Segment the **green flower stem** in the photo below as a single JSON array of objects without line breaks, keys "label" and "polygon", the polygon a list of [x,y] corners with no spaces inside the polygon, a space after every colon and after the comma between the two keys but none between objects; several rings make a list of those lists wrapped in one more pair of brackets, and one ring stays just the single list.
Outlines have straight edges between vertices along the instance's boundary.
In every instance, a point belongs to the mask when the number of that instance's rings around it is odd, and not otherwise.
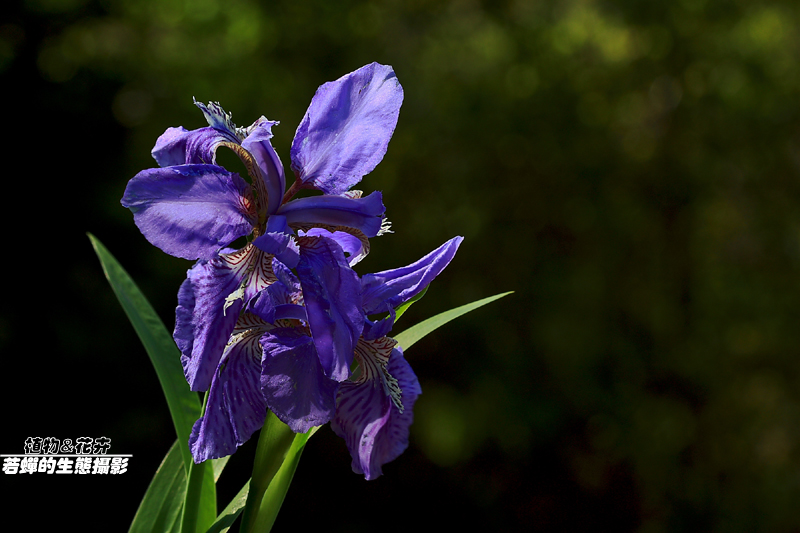
[{"label": "green flower stem", "polygon": [[271,481],[282,465],[287,454],[293,443],[295,436],[291,429],[277,418],[272,412],[268,412],[266,421],[261,431],[254,461],[253,472],[246,506],[243,512],[241,531],[248,533],[262,533],[270,530],[275,518],[266,508],[262,513],[262,505],[266,503],[264,498]]},{"label": "green flower stem", "polygon": [[205,476],[206,462],[198,464],[192,464],[189,475],[186,496],[184,503],[181,521],[181,533],[196,533],[198,524],[198,516],[200,508],[200,497],[203,486],[203,481]]},{"label": "green flower stem", "polygon": [[[180,533],[203,533],[213,523],[216,516],[216,507],[215,480],[212,461],[207,461],[197,464],[192,461],[189,471],[187,486],[182,512]],[[201,417],[205,413],[209,392],[207,391],[204,396],[201,413]]]}]

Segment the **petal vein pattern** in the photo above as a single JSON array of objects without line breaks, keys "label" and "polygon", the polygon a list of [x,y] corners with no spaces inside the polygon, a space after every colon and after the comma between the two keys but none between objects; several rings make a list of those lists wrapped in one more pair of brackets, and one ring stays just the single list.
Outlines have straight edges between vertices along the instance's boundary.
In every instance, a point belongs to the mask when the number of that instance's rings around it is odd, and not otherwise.
[{"label": "petal vein pattern", "polygon": [[[421,391],[418,380],[398,348],[391,349],[388,357],[383,353],[386,348],[365,344],[359,352],[371,369],[365,379],[341,383],[338,390],[336,414],[331,422],[331,427],[336,434],[344,439],[351,454],[353,471],[364,475],[367,481],[382,476],[382,465],[395,459],[407,448],[409,428],[413,420],[413,406]],[[396,404],[392,391],[400,394]],[[386,375],[391,377],[390,383],[385,382]],[[397,405],[403,406],[402,411]]]},{"label": "petal vein pattern", "polygon": [[179,291],[176,313],[176,324],[173,336],[182,354],[181,360],[191,391],[206,391],[210,385],[213,373],[245,302],[276,280],[272,267],[272,257],[249,244],[240,251],[221,255],[210,261],[201,261],[191,268]]},{"label": "petal vein pattern", "polygon": [[253,433],[263,425],[266,415],[266,403],[258,386],[261,363],[261,347],[258,340],[271,327],[255,317],[245,314],[238,320],[214,374],[204,415],[194,424],[189,443],[195,463],[229,455],[250,438]]}]

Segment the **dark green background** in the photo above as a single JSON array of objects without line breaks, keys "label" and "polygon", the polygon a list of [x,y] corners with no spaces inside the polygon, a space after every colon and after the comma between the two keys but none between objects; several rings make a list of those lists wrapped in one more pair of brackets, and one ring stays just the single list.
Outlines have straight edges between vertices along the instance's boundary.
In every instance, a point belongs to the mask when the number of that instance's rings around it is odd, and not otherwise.
[{"label": "dark green background", "polygon": [[[406,353],[423,386],[408,451],[372,483],[350,472],[346,447],[327,427],[311,440],[276,527],[281,530],[304,524],[333,531],[406,531],[427,527],[466,531],[800,531],[799,375],[800,371],[800,10],[794,1],[675,0],[667,2],[615,1],[452,1],[25,0],[0,14],[0,89],[3,95],[5,268],[0,334],[4,381],[2,454],[21,453],[26,436],[108,436],[114,453],[133,453],[128,473],[118,477],[1,476],[6,514],[50,526],[85,520],[91,530],[124,531],[173,434],[155,374],[104,279],[84,232],[95,233],[131,272],[171,330],[177,289],[191,263],[167,256],[146,242],[119,201],[128,178],[154,163],[148,154],[157,136],[170,126],[201,127],[205,121],[191,99],[219,101],[241,126],[263,115],[280,122],[273,142],[288,169],[290,140],[317,86],[373,61],[392,65],[406,92],[399,123],[384,161],[359,186],[366,191],[381,190],[396,233],[373,241],[372,254],[357,267],[360,274],[408,264],[456,234],[466,238],[455,260],[397,329],[452,307],[509,289],[517,293],[442,329]],[[229,498],[247,478],[252,446],[245,446],[231,461],[220,491]]]}]

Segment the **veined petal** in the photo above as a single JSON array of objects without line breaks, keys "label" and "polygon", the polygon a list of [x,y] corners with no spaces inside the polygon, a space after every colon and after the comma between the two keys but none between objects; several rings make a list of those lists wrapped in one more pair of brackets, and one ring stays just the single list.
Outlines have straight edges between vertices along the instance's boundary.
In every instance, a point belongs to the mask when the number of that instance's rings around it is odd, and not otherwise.
[{"label": "veined petal", "polygon": [[142,171],[129,181],[121,203],[133,212],[135,223],[148,241],[170,255],[187,259],[212,259],[221,248],[238,238],[249,234],[256,221],[252,208],[252,196],[249,185],[239,176],[220,167],[211,165],[182,165],[165,168],[155,168]]},{"label": "veined petal", "polygon": [[353,471],[364,475],[367,480],[375,479],[382,474],[382,465],[398,457],[408,446],[409,427],[413,421],[413,406],[421,391],[417,378],[392,339],[384,337],[373,341],[360,340],[356,349],[356,354],[362,373],[356,381],[341,383],[338,390],[336,413],[330,425],[336,434],[344,439],[351,454]]},{"label": "veined petal", "polygon": [[332,418],[335,407],[335,397],[338,383],[326,377],[323,371],[312,339],[299,328],[275,328],[263,336],[260,341],[264,352],[260,379],[262,393],[271,411],[296,433],[304,433],[312,427],[325,424]]},{"label": "veined petal", "polygon": [[362,177],[372,171],[385,155],[389,141],[395,128],[403,98],[403,90],[391,66],[371,63],[333,82],[326,83],[319,87],[296,133],[291,150],[291,167],[300,180],[321,190],[327,194],[337,195],[343,193],[360,181]]},{"label": "veined petal", "polygon": [[251,128],[251,132],[242,142],[242,146],[251,153],[261,172],[267,195],[267,214],[274,214],[282,203],[285,187],[285,176],[282,163],[271,144],[270,140],[273,135],[271,131],[272,126],[277,125],[278,121],[270,121],[262,116]]},{"label": "veined petal", "polygon": [[301,237],[297,239],[300,246],[300,261],[297,267],[297,274],[302,286],[310,330],[325,374],[333,380],[342,381],[350,375],[350,368],[353,358],[353,347],[359,338],[365,320],[359,305],[360,284],[357,276],[347,263],[342,250],[334,241],[321,237]]},{"label": "veined petal", "polygon": [[464,237],[455,237],[421,259],[416,262],[404,267],[363,276],[361,280],[362,292],[362,304],[366,315],[383,312],[393,309],[412,298],[426,287],[451,261]]},{"label": "veined petal", "polygon": [[385,208],[382,202],[382,194],[377,191],[363,198],[352,198],[327,195],[306,197],[293,200],[280,207],[277,213],[286,217],[287,223],[293,227],[297,225],[315,225],[344,226],[357,229],[364,233],[367,237],[373,237],[379,234],[381,230]]},{"label": "veined petal", "polygon": [[189,164],[216,164],[216,150],[222,142],[231,142],[231,136],[214,128],[206,127],[189,131],[182,127],[177,128],[169,128],[158,138],[154,147],[151,152],[153,157],[161,167]]},{"label": "veined petal", "polygon": [[225,349],[212,381],[204,416],[194,424],[189,441],[189,446],[195,462],[199,463],[208,459],[219,458],[232,454],[257,430],[264,424],[267,406],[260,389],[260,380],[262,351],[258,340],[266,331],[268,327],[253,317],[245,314],[238,322],[231,342]]},{"label": "veined petal", "polygon": [[299,248],[293,237],[284,233],[269,232],[254,239],[253,244],[264,252],[271,254],[278,258],[282,263],[291,268],[296,266],[299,260]]},{"label": "veined petal", "polygon": [[305,307],[301,305],[303,301],[299,283],[289,269],[273,258],[273,270],[277,280],[265,289],[260,291],[248,301],[245,311],[256,315],[268,323],[273,323],[277,320],[289,318],[295,318],[307,322],[307,316],[305,312]]},{"label": "veined petal", "polygon": [[332,231],[328,229],[320,227],[314,227],[300,233],[301,236],[322,236],[333,240],[339,244],[348,257],[348,262],[351,267],[361,261],[368,253],[368,241],[366,242],[354,234],[343,231]]},{"label": "veined petal", "polygon": [[215,370],[245,302],[251,298],[260,290],[274,282],[275,278],[271,271],[272,257],[249,244],[241,250],[233,253],[221,255],[211,261],[199,261],[187,273],[187,278],[180,287],[176,312],[176,323],[173,336],[181,353],[181,361],[187,381],[192,391],[203,391],[209,388]]}]

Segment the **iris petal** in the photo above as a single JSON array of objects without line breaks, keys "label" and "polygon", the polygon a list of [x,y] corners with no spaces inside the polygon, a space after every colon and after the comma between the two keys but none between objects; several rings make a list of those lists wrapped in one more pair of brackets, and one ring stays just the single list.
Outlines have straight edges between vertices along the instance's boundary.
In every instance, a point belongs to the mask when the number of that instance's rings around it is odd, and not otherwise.
[{"label": "iris petal", "polygon": [[271,254],[278,258],[282,263],[291,268],[297,266],[299,259],[299,250],[297,244],[292,236],[284,233],[279,233],[269,232],[254,239],[253,244],[264,252]]},{"label": "iris petal", "polygon": [[265,328],[257,323],[249,329],[247,321],[240,321],[234,340],[225,350],[212,382],[204,415],[194,424],[189,441],[189,446],[196,463],[229,455],[249,439],[251,435],[263,425],[266,415],[266,403],[260,391],[261,347],[258,341]]},{"label": "iris petal", "polygon": [[251,133],[242,142],[242,147],[252,154],[261,172],[264,182],[268,197],[268,205],[267,212],[271,214],[276,212],[282,201],[285,188],[285,176],[282,163],[271,144],[270,140],[273,136],[271,128],[279,123],[262,117],[252,127]]},{"label": "iris petal", "polygon": [[312,338],[305,334],[298,328],[275,328],[263,336],[260,341],[265,353],[262,362],[261,389],[270,409],[296,433],[304,433],[312,427],[325,424],[332,418],[335,407],[335,396],[338,383],[326,377],[322,370]]},{"label": "iris petal", "polygon": [[176,323],[173,336],[181,352],[181,360],[186,378],[192,391],[203,391],[209,388],[215,370],[244,303],[254,296],[257,292],[276,280],[271,270],[272,257],[249,245],[240,251],[222,255],[210,261],[199,261],[188,271],[187,278],[180,287],[176,312]]},{"label": "iris petal", "polygon": [[367,237],[374,237],[380,232],[385,211],[381,193],[376,191],[364,198],[352,198],[328,195],[307,197],[293,200],[285,204],[278,210],[278,215],[284,215],[289,226],[298,225],[318,224],[330,226],[344,226],[357,229],[364,233]]},{"label": "iris petal", "polygon": [[355,235],[342,231],[332,231],[323,228],[315,227],[299,234],[306,236],[321,236],[333,240],[339,244],[348,257],[348,262],[351,267],[361,261],[367,255],[368,250],[363,241]]},{"label": "iris petal", "polygon": [[361,280],[362,290],[362,303],[365,313],[368,315],[387,311],[396,307],[412,298],[426,287],[451,261],[464,237],[455,237],[421,259],[407,266],[363,276]]},{"label": "iris petal", "polygon": [[182,165],[165,168],[155,168],[142,171],[129,181],[121,203],[133,212],[135,223],[148,241],[170,255],[187,259],[212,259],[220,249],[234,240],[250,233],[255,222],[250,187],[241,177],[220,167],[211,165]]},{"label": "iris petal", "polygon": [[151,152],[153,157],[161,167],[189,164],[216,164],[216,150],[222,142],[231,142],[230,136],[210,127],[201,128],[189,131],[182,127],[177,128],[169,128],[158,138],[154,147]]},{"label": "iris petal", "polygon": [[[336,414],[331,422],[331,427],[336,434],[344,439],[351,454],[353,471],[364,475],[367,480],[375,479],[382,474],[382,465],[397,458],[408,446],[409,429],[413,419],[413,406],[421,391],[418,380],[398,348],[392,348],[393,342],[384,338],[377,341],[359,341],[363,376],[359,381],[341,383],[338,390]],[[399,401],[395,401],[386,384],[387,377],[396,381],[395,391],[399,390]]]},{"label": "iris petal", "polygon": [[389,141],[395,128],[403,98],[403,90],[391,66],[372,63],[335,81],[327,83],[319,87],[296,133],[291,149],[292,169],[302,181],[332,195],[342,194],[361,180],[363,176],[372,171],[385,155]]},{"label": "iris petal", "polygon": [[353,355],[353,348],[359,337],[364,323],[364,317],[360,309],[359,302],[360,287],[358,277],[348,265],[341,248],[334,241],[321,237],[300,237],[298,241],[301,258],[296,270],[301,283],[311,332],[325,375],[340,382],[349,376]]}]

